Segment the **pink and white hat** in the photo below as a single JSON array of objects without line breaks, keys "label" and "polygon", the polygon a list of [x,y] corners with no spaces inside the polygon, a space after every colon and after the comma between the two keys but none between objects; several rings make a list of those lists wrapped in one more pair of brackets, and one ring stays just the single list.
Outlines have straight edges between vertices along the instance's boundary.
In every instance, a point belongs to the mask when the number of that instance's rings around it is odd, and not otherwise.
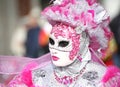
[{"label": "pink and white hat", "polygon": [[68,25],[72,27],[76,30],[77,33],[82,33],[80,32],[85,31],[88,35],[90,40],[89,44],[90,42],[89,48],[93,50],[98,56],[103,57],[104,54],[106,49],[107,49],[109,40],[112,35],[108,26],[109,22],[109,15],[108,15],[106,10],[99,4],[95,1],[97,0],[55,0],[52,5],[48,7],[42,12],[43,16],[47,18],[49,22],[53,25],[57,23],[58,22],[60,22],[64,24]]}]

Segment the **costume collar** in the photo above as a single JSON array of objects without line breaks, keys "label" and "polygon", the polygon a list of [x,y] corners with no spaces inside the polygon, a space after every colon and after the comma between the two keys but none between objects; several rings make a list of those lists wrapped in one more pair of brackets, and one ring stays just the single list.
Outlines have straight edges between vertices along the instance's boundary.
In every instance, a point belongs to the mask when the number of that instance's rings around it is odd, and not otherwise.
[{"label": "costume collar", "polygon": [[84,55],[83,58],[89,57],[87,58],[88,60],[81,61],[77,58],[73,63],[67,66],[63,67],[58,67],[54,66],[54,71],[55,79],[59,82],[66,85],[66,84],[70,84],[74,81],[78,79],[76,78],[81,75],[84,71],[86,67],[86,66],[89,62],[91,58],[90,52],[91,51],[87,50]]}]

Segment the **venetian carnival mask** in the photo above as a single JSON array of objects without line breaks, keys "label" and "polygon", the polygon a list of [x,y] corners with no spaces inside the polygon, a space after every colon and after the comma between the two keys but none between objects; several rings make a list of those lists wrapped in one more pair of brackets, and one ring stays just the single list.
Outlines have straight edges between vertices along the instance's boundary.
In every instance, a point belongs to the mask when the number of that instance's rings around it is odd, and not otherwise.
[{"label": "venetian carnival mask", "polygon": [[81,41],[82,43],[81,34],[77,34],[74,28],[67,25],[61,24],[60,23],[55,25],[54,25],[51,32],[49,42],[49,47],[50,51],[53,64],[57,66],[65,66],[69,65],[75,61],[78,56],[80,50],[80,46],[81,42],[80,44]]}]

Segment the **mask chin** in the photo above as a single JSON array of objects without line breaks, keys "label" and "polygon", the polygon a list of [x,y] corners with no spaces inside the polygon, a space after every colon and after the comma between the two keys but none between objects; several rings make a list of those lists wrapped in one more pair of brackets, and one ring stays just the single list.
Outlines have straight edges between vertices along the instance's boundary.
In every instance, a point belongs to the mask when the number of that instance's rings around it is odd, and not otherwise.
[{"label": "mask chin", "polygon": [[58,62],[52,61],[55,66],[59,67],[63,67],[68,66],[74,62],[75,60],[76,59],[70,61],[69,59],[69,61],[65,61],[59,62],[61,61]]},{"label": "mask chin", "polygon": [[[62,67],[68,66],[69,65],[73,63],[76,59],[76,57],[71,60],[69,56],[70,54],[70,52],[65,52],[54,49],[50,49],[52,62],[55,66]],[[52,54],[55,52],[56,52],[56,54]]]}]

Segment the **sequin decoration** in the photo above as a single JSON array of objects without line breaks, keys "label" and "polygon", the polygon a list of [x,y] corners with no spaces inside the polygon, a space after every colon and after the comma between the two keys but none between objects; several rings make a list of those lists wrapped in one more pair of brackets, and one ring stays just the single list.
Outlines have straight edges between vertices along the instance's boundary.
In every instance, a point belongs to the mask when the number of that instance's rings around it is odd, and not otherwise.
[{"label": "sequin decoration", "polygon": [[46,71],[45,70],[37,69],[33,71],[33,81],[34,83],[38,82],[39,79],[37,78],[44,78],[46,75]]},{"label": "sequin decoration", "polygon": [[92,81],[98,78],[98,73],[94,71],[88,71],[90,72],[86,72],[82,77],[84,79],[89,80],[87,81]]}]

